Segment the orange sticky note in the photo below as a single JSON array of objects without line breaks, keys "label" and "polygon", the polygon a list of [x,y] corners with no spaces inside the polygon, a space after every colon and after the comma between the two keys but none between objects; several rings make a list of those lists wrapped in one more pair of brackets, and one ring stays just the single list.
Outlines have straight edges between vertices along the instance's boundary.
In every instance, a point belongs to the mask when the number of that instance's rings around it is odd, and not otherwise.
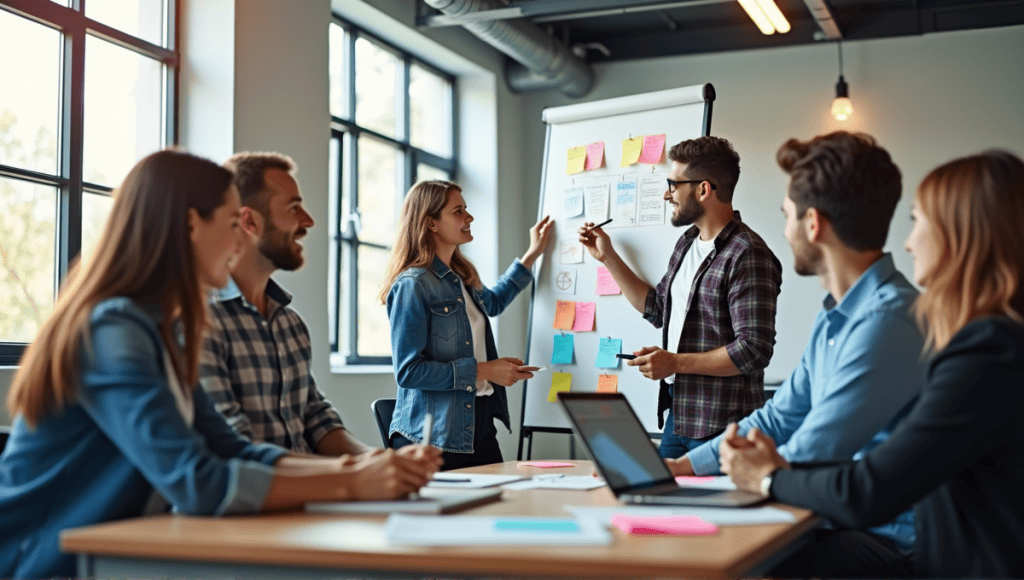
[{"label": "orange sticky note", "polygon": [[639,159],[644,141],[642,135],[634,138],[623,140],[622,145],[622,150],[621,167],[626,167],[635,164]]},{"label": "orange sticky note", "polygon": [[597,270],[597,274],[596,295],[616,295],[621,294],[621,290],[607,268],[603,266],[599,266]]},{"label": "orange sticky note", "polygon": [[587,154],[585,170],[591,170],[601,168],[604,164],[604,142],[596,142],[586,146],[586,154]]},{"label": "orange sticky note", "polygon": [[557,372],[553,374],[552,381],[552,385],[549,391],[548,397],[548,401],[553,403],[557,401],[557,392],[569,392],[571,387],[571,381],[572,375],[569,373],[557,373]]},{"label": "orange sticky note", "polygon": [[618,375],[607,375],[603,374],[599,376],[597,388],[597,393],[613,393],[617,392]]},{"label": "orange sticky note", "polygon": [[592,302],[576,302],[575,307],[575,321],[572,330],[579,332],[586,332],[593,331],[596,308],[596,303]]},{"label": "orange sticky note", "polygon": [[556,306],[556,312],[554,324],[554,328],[564,330],[571,330],[573,326],[575,317],[575,301],[566,301],[558,300]]},{"label": "orange sticky note", "polygon": [[579,173],[584,170],[584,166],[587,160],[587,148],[583,146],[570,148],[568,151],[567,164],[567,174],[571,175]]},{"label": "orange sticky note", "polygon": [[644,137],[643,147],[639,159],[640,163],[655,164],[660,163],[662,160],[666,137],[665,133],[658,135],[648,135]]}]

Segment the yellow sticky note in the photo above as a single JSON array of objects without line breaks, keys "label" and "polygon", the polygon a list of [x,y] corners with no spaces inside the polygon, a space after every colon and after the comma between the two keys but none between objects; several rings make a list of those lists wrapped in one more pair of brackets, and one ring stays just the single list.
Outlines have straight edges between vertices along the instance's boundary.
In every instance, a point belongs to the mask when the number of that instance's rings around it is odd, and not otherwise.
[{"label": "yellow sticky note", "polygon": [[597,393],[613,393],[617,392],[617,385],[618,379],[617,375],[605,375],[603,374],[599,376],[597,388]]},{"label": "yellow sticky note", "polygon": [[569,373],[556,373],[558,372],[554,373],[553,372],[552,383],[548,396],[548,402],[557,402],[557,392],[570,392],[572,375]]},{"label": "yellow sticky note", "polygon": [[586,146],[572,147],[568,150],[567,165],[567,174],[571,175],[579,173],[583,171],[587,158],[587,150]]},{"label": "yellow sticky note", "polygon": [[623,140],[622,145],[622,150],[621,167],[626,167],[637,163],[639,159],[643,146],[644,142],[643,136],[638,136],[630,139]]},{"label": "yellow sticky note", "polygon": [[574,322],[576,306],[574,301],[566,301],[558,300],[556,306],[556,312],[554,324],[554,329],[568,330],[572,330]]}]

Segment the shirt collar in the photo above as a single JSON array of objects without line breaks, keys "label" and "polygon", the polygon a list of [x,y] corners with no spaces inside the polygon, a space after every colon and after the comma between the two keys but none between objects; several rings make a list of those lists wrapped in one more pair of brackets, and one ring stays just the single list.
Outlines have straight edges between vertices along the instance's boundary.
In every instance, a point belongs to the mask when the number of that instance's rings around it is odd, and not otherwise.
[{"label": "shirt collar", "polygon": [[448,273],[453,272],[453,270],[435,255],[435,256],[431,265],[431,269],[438,277],[443,279]]},{"label": "shirt collar", "polygon": [[834,309],[848,318],[853,317],[860,309],[873,306],[872,298],[876,290],[896,273],[894,262],[891,253],[885,253],[862,274],[846,292],[841,301],[837,302],[831,294],[827,295],[823,302],[825,309],[830,311]]},{"label": "shirt collar", "polygon": [[[716,237],[714,241],[716,250],[721,248],[740,225],[742,219],[738,210],[734,210],[732,219],[726,224]],[[699,228],[692,226],[683,234],[688,243],[693,240],[699,235]]]},{"label": "shirt collar", "polygon": [[[250,304],[243,295],[232,277],[229,277],[228,283],[224,288],[220,289],[215,292],[214,299],[219,302],[224,302],[236,299],[240,299],[246,304]],[[292,301],[293,297],[272,279],[268,279],[268,281],[265,291],[267,295],[281,306],[287,306]]]}]

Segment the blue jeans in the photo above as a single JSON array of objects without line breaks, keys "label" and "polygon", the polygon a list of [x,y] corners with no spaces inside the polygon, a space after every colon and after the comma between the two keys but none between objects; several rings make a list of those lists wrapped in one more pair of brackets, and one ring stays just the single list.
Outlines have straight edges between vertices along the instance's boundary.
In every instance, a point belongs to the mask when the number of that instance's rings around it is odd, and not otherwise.
[{"label": "blue jeans", "polygon": [[673,432],[674,426],[673,415],[670,408],[667,415],[662,438],[660,443],[659,454],[662,458],[670,458],[674,459],[682,456],[692,449],[697,447],[715,437],[717,433],[709,437],[697,439],[676,435]]}]

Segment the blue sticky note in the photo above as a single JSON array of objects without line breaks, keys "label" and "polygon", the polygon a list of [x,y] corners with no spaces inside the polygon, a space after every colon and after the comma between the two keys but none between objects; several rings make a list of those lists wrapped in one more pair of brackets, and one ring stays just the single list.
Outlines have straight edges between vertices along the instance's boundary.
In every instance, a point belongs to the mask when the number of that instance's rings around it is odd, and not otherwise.
[{"label": "blue sticky note", "polygon": [[621,353],[622,339],[601,338],[599,345],[599,352],[595,364],[597,368],[618,368],[619,364],[619,360],[615,355]]},{"label": "blue sticky note", "polygon": [[495,530],[500,531],[550,532],[565,532],[574,533],[579,531],[579,525],[574,520],[568,519],[539,519],[519,518],[495,519]]},{"label": "blue sticky note", "polygon": [[572,364],[574,348],[574,342],[573,335],[567,334],[554,335],[554,340],[552,353],[551,364]]}]

